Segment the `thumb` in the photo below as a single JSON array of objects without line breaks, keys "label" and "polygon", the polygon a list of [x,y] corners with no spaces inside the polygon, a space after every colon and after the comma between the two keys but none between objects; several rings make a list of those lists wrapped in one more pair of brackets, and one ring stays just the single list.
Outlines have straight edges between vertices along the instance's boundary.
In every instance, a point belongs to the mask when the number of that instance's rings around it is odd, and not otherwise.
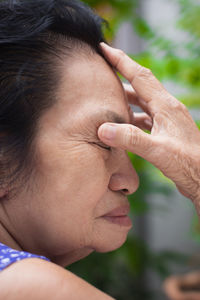
[{"label": "thumb", "polygon": [[146,133],[137,127],[130,124],[120,124],[108,123],[104,123],[99,127],[98,131],[98,135],[101,140],[106,144],[112,147],[120,148],[134,153],[142,157],[152,163],[154,163],[155,157],[153,157],[155,153],[156,142],[151,135]]}]

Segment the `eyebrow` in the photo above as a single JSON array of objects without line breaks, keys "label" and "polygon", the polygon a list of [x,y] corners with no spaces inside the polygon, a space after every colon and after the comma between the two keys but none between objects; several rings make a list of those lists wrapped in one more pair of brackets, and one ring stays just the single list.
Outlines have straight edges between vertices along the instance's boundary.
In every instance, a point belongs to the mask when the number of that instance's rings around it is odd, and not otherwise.
[{"label": "eyebrow", "polygon": [[124,118],[125,117],[113,111],[108,110],[104,110],[106,111],[97,112],[92,115],[92,119],[96,121],[102,121],[102,123],[107,122],[118,123],[120,124],[125,123],[125,124],[129,122]]}]

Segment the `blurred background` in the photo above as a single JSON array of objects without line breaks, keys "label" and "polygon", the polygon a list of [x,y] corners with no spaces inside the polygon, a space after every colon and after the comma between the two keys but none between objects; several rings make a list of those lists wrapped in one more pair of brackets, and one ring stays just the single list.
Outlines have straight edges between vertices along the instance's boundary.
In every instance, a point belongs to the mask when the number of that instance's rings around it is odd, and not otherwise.
[{"label": "blurred background", "polygon": [[[134,166],[140,177],[140,186],[138,191],[130,197],[131,211],[134,226],[129,235],[127,242],[118,250],[111,253],[101,254],[94,253],[85,259],[72,265],[69,269],[102,290],[119,300],[159,300],[167,299],[164,295],[162,289],[162,282],[168,275],[177,273],[181,274],[193,270],[200,270],[200,227],[192,203],[177,192],[172,182],[168,180],[157,170],[153,166],[137,156],[129,154]],[[199,0],[112,0],[108,1],[100,0],[84,0],[109,22],[109,28],[105,28],[105,34],[109,42],[115,46],[122,49],[142,65],[151,69],[168,90],[187,106],[200,129],[200,10]]]}]

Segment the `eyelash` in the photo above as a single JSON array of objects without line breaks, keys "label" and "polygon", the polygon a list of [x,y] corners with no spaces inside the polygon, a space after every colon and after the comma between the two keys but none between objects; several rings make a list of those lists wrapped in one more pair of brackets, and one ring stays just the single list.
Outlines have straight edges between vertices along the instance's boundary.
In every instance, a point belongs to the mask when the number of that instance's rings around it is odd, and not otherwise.
[{"label": "eyelash", "polygon": [[111,151],[111,147],[104,145],[106,146],[99,144],[97,144],[98,146],[108,151]]},{"label": "eyelash", "polygon": [[107,146],[103,144],[97,143],[93,142],[95,143],[91,143],[95,145],[96,145],[105,150],[110,151],[111,151],[111,147]]}]

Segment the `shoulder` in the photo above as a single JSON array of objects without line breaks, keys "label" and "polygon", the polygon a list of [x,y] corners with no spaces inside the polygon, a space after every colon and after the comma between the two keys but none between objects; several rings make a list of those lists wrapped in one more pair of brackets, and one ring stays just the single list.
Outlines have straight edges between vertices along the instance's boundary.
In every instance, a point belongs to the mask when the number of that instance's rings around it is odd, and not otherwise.
[{"label": "shoulder", "polygon": [[112,298],[97,289],[67,270],[53,263],[37,258],[31,258],[29,259],[25,259],[11,265],[6,269],[0,273],[0,299],[19,300],[26,300],[24,299],[35,300],[45,299],[52,300],[56,299],[59,300],[82,300],[91,298],[94,300],[111,300]]}]

